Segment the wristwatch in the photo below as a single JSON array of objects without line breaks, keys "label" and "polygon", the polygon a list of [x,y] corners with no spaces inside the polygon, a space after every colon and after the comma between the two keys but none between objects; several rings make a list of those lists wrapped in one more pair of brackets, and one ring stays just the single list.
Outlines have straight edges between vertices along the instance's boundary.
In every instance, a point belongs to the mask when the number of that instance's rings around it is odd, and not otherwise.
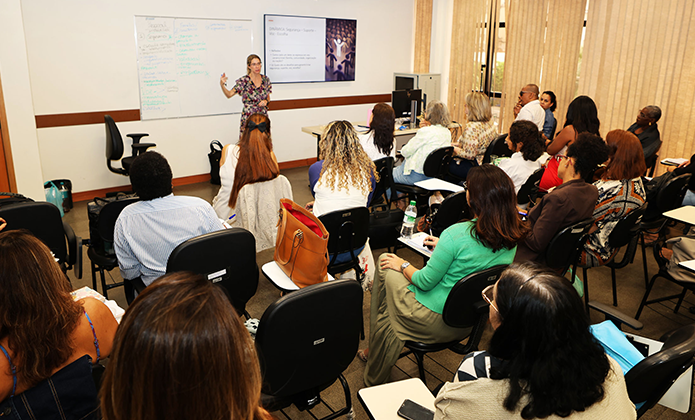
[{"label": "wristwatch", "polygon": [[403,273],[405,269],[409,266],[410,266],[410,263],[406,261],[401,265],[401,273]]}]

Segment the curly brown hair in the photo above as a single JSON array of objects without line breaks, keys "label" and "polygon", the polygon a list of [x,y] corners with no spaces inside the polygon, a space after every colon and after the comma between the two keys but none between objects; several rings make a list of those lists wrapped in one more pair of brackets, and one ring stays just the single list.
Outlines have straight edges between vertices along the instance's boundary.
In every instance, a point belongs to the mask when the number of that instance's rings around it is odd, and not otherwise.
[{"label": "curly brown hair", "polygon": [[327,126],[320,142],[320,157],[324,162],[319,177],[320,181],[332,190],[349,189],[350,184],[357,185],[359,189],[366,193],[371,192],[371,178],[375,177],[378,183],[378,175],[374,164],[362,147],[351,123],[347,121],[334,121]]}]

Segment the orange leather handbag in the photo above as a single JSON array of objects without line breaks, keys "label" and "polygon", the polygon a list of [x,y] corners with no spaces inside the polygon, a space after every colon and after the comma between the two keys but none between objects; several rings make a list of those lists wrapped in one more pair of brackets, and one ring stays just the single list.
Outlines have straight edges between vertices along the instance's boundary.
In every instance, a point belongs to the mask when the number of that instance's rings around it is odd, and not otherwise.
[{"label": "orange leather handbag", "polygon": [[297,286],[301,288],[327,280],[327,268],[329,260],[327,248],[329,235],[326,229],[319,219],[310,212],[288,199],[281,199],[274,259],[285,274],[289,276]]}]

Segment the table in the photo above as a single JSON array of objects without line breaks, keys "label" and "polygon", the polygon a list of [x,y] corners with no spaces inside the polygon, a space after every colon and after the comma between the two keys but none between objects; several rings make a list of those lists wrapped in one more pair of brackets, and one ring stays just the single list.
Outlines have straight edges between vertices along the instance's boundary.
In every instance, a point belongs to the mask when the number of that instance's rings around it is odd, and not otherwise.
[{"label": "table", "polygon": [[372,420],[403,420],[398,416],[397,412],[404,400],[409,399],[435,412],[434,402],[435,398],[422,381],[418,378],[411,378],[403,381],[394,382],[362,389],[358,391],[357,395],[360,402]]},{"label": "table", "polygon": [[[263,265],[262,268],[263,273],[271,282],[275,287],[284,292],[296,291],[300,289],[291,279],[290,277],[285,274],[274,260]],[[334,277],[327,273],[328,281],[334,280]]]},{"label": "table", "polygon": [[433,251],[430,250],[423,245],[423,240],[429,235],[424,232],[419,232],[414,234],[409,238],[399,237],[398,240],[410,248],[427,258],[431,257]]},{"label": "table", "polygon": [[695,206],[682,206],[682,207],[672,210],[663,213],[663,216],[691,225],[695,225]]},{"label": "table", "polygon": [[[401,130],[394,130],[394,135],[396,138],[396,150],[400,150],[401,147],[416,134],[419,128],[409,129]],[[319,143],[327,125],[319,125],[317,126],[309,126],[301,128],[302,132],[315,136],[317,139],[317,159],[319,159]],[[367,122],[362,121],[360,122],[352,123],[355,128],[360,134],[368,131]]]}]

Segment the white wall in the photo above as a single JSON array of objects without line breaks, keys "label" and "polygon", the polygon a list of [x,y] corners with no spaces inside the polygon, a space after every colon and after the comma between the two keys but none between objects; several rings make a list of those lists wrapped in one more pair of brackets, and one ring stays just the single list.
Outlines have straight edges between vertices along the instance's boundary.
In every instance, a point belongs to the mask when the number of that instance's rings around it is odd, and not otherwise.
[{"label": "white wall", "polygon": [[23,194],[36,200],[43,200],[44,195],[42,183],[43,179],[33,109],[23,25],[21,11],[20,0],[3,0],[0,15],[0,77],[4,98],[10,142],[18,191]]},{"label": "white wall", "polygon": [[[17,13],[7,18],[15,26],[24,26],[28,59],[28,72],[35,115],[131,109],[139,108],[139,100],[133,15],[215,18],[253,19],[254,49],[263,57],[263,13],[357,19],[356,82],[300,84],[277,84],[273,86],[273,100],[377,94],[391,92],[393,72],[412,71],[412,42],[413,0],[354,0],[347,2],[340,0],[269,0],[252,2],[236,0],[125,0],[114,2],[87,0],[54,1],[44,0],[22,0],[21,5],[22,20],[18,22]],[[68,178],[72,180],[74,192],[85,191],[128,184],[124,177],[110,173],[105,166],[103,124],[38,129],[38,151],[31,154],[41,158],[42,179]],[[157,143],[157,150],[168,158],[176,178],[209,172],[208,145],[213,138],[225,143],[236,142],[240,115],[217,116],[119,123],[120,132],[149,132],[148,141]],[[271,112],[275,152],[280,162],[314,157],[316,148],[314,138],[301,132],[301,126],[320,125],[334,119],[365,120],[370,105],[348,106]],[[32,176],[22,173],[23,182],[37,182]],[[0,54],[0,66],[8,60]],[[24,117],[34,117],[23,110]],[[16,5],[21,0],[9,0]]]}]

